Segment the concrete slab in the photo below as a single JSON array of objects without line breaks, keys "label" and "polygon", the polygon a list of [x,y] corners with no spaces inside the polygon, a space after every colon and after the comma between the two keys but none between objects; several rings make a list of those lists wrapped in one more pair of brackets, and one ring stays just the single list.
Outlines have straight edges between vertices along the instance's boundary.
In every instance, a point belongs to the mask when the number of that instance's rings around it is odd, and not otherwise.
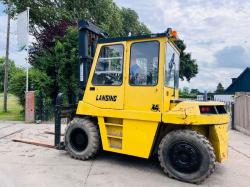
[{"label": "concrete slab", "polygon": [[[148,160],[129,156],[106,152],[102,152],[95,160],[82,161],[71,159],[66,152],[53,149],[20,143],[11,142],[11,138],[21,138],[41,141],[47,143],[53,144],[53,135],[44,134],[44,131],[53,130],[53,125],[49,124],[26,124],[10,122],[0,122],[0,186],[14,187],[17,186],[37,186],[35,187],[45,186],[134,186],[198,186],[177,181],[169,178],[163,174],[156,159],[152,159]],[[250,186],[250,137],[242,134],[236,131],[230,131],[230,136],[229,159],[225,163],[216,165],[215,173],[204,182],[201,186]]]}]

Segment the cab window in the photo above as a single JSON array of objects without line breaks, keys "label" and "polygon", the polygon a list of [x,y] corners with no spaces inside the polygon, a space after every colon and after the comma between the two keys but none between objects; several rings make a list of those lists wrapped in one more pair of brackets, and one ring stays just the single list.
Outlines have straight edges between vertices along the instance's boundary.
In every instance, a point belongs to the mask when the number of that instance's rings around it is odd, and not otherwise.
[{"label": "cab window", "polygon": [[158,81],[158,71],[159,51],[159,42],[157,41],[150,41],[148,42],[143,42],[133,43],[131,46],[130,65],[129,80],[129,84],[135,86],[152,86],[157,85]]},{"label": "cab window", "polygon": [[95,70],[92,82],[93,85],[120,85],[122,84],[122,80],[123,60],[123,54],[124,50],[123,45],[111,45],[107,46],[102,46],[99,55],[95,69]]},{"label": "cab window", "polygon": [[166,50],[166,54],[165,71],[165,86],[176,88],[178,88],[179,84],[179,55],[176,50],[171,44],[167,43]]}]

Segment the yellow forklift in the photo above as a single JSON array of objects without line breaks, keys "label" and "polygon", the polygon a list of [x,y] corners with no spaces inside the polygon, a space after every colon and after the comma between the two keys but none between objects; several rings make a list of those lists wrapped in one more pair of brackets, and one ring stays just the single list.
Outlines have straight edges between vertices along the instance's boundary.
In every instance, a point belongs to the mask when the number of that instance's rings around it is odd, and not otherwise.
[{"label": "yellow forklift", "polygon": [[[80,86],[83,94],[78,102],[75,111],[62,106],[62,94],[58,95],[56,108],[55,135],[55,144],[59,150],[63,148],[75,159],[87,160],[93,158],[101,150],[109,151],[148,159],[156,154],[164,173],[170,177],[183,181],[193,183],[200,183],[213,173],[215,168],[215,162],[221,162],[227,159],[228,143],[228,135],[227,128],[229,117],[222,102],[184,101],[179,98],[179,74],[180,52],[173,42],[176,38],[176,32],[170,29],[163,33],[129,37],[109,38],[99,28],[87,21],[79,21],[79,72]],[[60,142],[61,126],[61,117],[70,116],[71,120],[65,131],[64,142]]]}]

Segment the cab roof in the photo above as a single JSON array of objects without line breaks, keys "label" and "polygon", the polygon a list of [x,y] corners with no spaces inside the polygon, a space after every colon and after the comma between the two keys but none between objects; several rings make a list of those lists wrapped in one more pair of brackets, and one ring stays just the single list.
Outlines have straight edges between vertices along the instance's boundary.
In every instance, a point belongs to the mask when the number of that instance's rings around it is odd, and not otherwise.
[{"label": "cab roof", "polygon": [[165,33],[161,33],[151,34],[136,36],[123,37],[109,38],[102,38],[98,39],[98,43],[107,43],[118,42],[127,41],[141,39],[146,39],[155,38],[162,37],[166,37],[168,36],[166,32]]}]

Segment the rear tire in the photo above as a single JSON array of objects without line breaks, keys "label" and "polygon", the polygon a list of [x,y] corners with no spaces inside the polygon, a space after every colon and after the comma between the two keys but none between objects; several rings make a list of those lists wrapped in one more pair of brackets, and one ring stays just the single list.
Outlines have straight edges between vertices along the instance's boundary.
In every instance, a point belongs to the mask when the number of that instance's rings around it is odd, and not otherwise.
[{"label": "rear tire", "polygon": [[158,153],[158,157],[162,168],[165,174],[172,178],[191,183],[201,183],[209,176],[214,172],[215,166],[215,156],[213,148],[206,137],[194,131],[190,130],[176,130],[167,134],[162,140],[159,146]]},{"label": "rear tire", "polygon": [[100,138],[99,131],[96,124],[94,122],[87,118],[75,118],[75,119],[71,121],[70,125],[67,128],[65,132],[65,148],[70,155],[72,157],[76,159],[86,160],[91,158],[95,156],[99,150],[100,148]]}]

